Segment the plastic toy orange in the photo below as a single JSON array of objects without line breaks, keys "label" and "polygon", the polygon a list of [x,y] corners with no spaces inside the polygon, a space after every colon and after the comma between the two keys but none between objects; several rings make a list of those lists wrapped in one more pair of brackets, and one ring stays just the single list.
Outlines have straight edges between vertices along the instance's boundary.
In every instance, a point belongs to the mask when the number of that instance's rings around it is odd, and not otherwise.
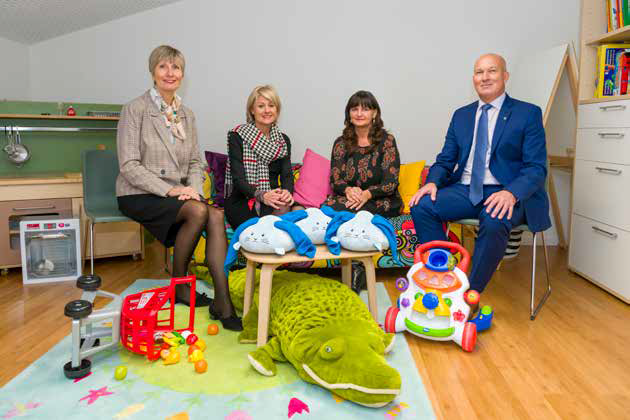
[{"label": "plastic toy orange", "polygon": [[210,335],[217,335],[219,331],[219,329],[218,325],[213,323],[208,325],[207,333]]},{"label": "plastic toy orange", "polygon": [[170,352],[170,350],[168,349],[162,349],[160,352],[160,357],[164,360],[169,356]]},{"label": "plastic toy orange", "polygon": [[195,363],[194,367],[196,372],[199,373],[205,373],[207,369],[207,362],[204,360],[199,360]]},{"label": "plastic toy orange", "polygon": [[195,345],[191,345],[190,347],[189,345],[188,351],[188,355],[191,355],[195,350],[199,350],[199,347]]}]

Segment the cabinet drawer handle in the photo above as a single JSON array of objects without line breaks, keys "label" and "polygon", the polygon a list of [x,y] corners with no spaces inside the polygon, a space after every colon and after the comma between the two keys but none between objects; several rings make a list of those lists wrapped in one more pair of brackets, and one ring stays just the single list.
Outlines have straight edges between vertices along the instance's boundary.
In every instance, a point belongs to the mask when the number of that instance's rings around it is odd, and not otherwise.
[{"label": "cabinet drawer handle", "polygon": [[608,232],[608,231],[602,229],[595,226],[592,226],[592,229],[596,232],[608,237],[612,239],[617,239],[618,235],[617,233]]},{"label": "cabinet drawer handle", "polygon": [[624,137],[625,135],[624,133],[604,132],[599,132],[598,134],[602,139],[609,138],[615,138],[619,139]]},{"label": "cabinet drawer handle", "polygon": [[622,170],[613,169],[601,167],[596,167],[595,169],[600,172],[615,175],[620,175],[622,172]]},{"label": "cabinet drawer handle", "polygon": [[32,236],[31,239],[63,239],[68,238],[68,234],[59,233],[57,234],[41,234]]},{"label": "cabinet drawer handle", "polygon": [[54,209],[57,207],[54,205],[48,205],[50,206],[31,207],[21,207],[11,209],[14,211],[22,211],[41,210],[50,209]]},{"label": "cabinet drawer handle", "polygon": [[614,110],[625,110],[627,106],[623,105],[609,105],[607,106],[600,106],[599,109],[603,111]]}]

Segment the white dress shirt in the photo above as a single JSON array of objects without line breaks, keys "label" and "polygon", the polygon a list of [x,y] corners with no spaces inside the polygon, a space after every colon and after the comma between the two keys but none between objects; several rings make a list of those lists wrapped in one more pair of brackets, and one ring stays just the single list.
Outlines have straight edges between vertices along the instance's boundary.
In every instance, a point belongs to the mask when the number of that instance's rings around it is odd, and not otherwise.
[{"label": "white dress shirt", "polygon": [[[487,111],[488,123],[488,144],[485,161],[485,166],[484,185],[498,185],[500,183],[492,174],[489,168],[489,164],[494,131],[500,110],[507,94],[505,92],[489,104],[493,107]],[[482,110],[482,106],[486,104],[483,101],[479,100],[476,115],[472,146],[471,147],[467,162],[460,181],[461,184],[469,185],[471,178],[477,134],[478,125]]]}]

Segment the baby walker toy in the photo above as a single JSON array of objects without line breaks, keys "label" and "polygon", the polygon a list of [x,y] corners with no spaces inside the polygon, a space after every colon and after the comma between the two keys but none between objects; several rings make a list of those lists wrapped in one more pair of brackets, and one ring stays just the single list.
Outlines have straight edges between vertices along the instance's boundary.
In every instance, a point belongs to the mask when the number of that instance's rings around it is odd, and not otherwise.
[{"label": "baby walker toy", "polygon": [[[117,346],[120,341],[125,348],[137,354],[146,355],[149,360],[159,360],[160,341],[165,333],[174,331],[180,333],[187,330],[192,332],[194,328],[195,300],[195,290],[196,280],[195,276],[172,278],[169,285],[129,295],[123,299],[119,295],[99,290],[101,279],[98,275],[82,275],[77,280],[76,286],[83,290],[81,299],[72,301],[65,305],[64,314],[72,319],[72,352],[71,359],[63,368],[65,376],[70,379],[81,378],[91,371],[91,362],[87,358],[103,350]],[[186,328],[174,329],[175,285],[190,283],[190,300],[189,323]],[[93,311],[93,301],[98,296],[113,299],[108,307]],[[101,339],[107,337],[112,339],[105,344],[102,343]],[[104,321],[110,321],[112,326],[104,326]]]},{"label": "baby walker toy", "polygon": [[[407,274],[407,278],[402,277],[396,280],[396,288],[402,292],[397,302],[397,307],[390,307],[387,312],[384,326],[386,332],[400,332],[406,330],[418,336],[428,339],[442,341],[455,341],[464,351],[471,352],[475,347],[477,332],[489,328],[493,314],[492,309],[486,305],[475,319],[469,321],[470,305],[479,304],[479,292],[469,289],[469,282],[466,274],[470,261],[470,256],[466,249],[459,244],[443,241],[434,241],[418,246],[414,254],[414,264]],[[456,266],[455,252],[461,253],[462,259]]]}]

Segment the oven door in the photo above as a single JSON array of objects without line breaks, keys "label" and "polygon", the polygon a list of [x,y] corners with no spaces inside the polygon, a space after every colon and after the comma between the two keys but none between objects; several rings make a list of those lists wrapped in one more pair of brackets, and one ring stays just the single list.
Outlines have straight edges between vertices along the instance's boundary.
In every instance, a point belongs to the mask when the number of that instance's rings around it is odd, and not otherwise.
[{"label": "oven door", "polygon": [[23,280],[24,284],[76,280],[80,274],[80,265],[79,252],[78,231],[73,229],[60,229],[58,230],[36,231],[23,231],[23,238],[22,260]]}]

